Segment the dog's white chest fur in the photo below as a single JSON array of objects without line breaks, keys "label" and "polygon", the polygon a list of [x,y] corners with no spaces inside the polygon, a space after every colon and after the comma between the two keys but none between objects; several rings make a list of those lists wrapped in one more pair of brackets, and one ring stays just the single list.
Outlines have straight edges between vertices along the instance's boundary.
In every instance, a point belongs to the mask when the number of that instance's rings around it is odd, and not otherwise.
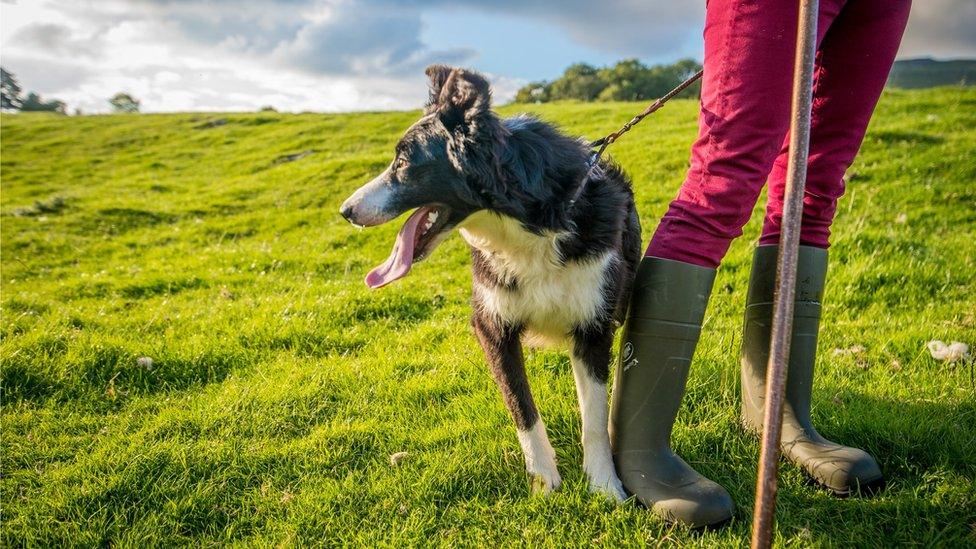
[{"label": "dog's white chest fur", "polygon": [[488,286],[475,282],[473,289],[477,303],[486,312],[506,323],[525,326],[525,343],[531,345],[565,345],[574,329],[595,322],[605,322],[606,298],[603,290],[608,270],[617,259],[613,251],[585,261],[571,261],[561,264],[557,252],[557,244],[562,235],[558,233],[539,235],[528,232],[514,219],[479,211],[463,223],[459,233],[470,245],[485,254],[490,270],[503,282],[515,281],[514,288]]}]

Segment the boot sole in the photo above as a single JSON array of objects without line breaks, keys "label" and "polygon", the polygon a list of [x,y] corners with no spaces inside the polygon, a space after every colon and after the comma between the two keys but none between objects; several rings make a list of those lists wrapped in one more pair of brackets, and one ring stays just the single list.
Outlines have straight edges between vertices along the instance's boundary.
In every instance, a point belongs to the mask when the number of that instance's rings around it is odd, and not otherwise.
[{"label": "boot sole", "polygon": [[[686,528],[694,532],[708,532],[722,529],[730,524],[734,518],[734,516],[726,518],[714,523],[701,525],[695,525],[693,526],[681,521],[666,519],[657,514],[667,526],[678,526]],[[649,511],[651,511],[646,506],[640,505]]]},{"label": "boot sole", "polygon": [[632,501],[635,505],[645,510],[650,512],[657,517],[668,526],[676,526],[686,528],[694,532],[702,532],[718,530],[723,528],[730,524],[735,517],[735,511],[731,516],[713,523],[701,525],[691,525],[682,521],[668,518],[653,511],[653,509],[642,503],[636,496],[625,489],[628,496],[628,501]]},{"label": "boot sole", "polygon": [[878,477],[860,484],[856,487],[844,490],[831,487],[820,483],[808,476],[811,482],[828,490],[834,496],[841,499],[845,499],[851,497],[873,497],[878,495],[886,488],[886,481],[884,477]]},{"label": "boot sole", "polygon": [[707,532],[719,530],[724,528],[729,525],[732,521],[734,517],[733,516],[711,524],[695,527],[693,529],[694,531]]}]

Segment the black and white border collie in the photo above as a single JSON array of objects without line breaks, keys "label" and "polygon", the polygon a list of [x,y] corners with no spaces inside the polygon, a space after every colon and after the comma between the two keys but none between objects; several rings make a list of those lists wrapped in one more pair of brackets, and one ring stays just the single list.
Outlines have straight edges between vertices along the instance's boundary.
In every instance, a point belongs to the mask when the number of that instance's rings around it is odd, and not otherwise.
[{"label": "black and white border collie", "polygon": [[385,171],[356,191],[341,207],[341,215],[357,226],[377,226],[415,208],[400,230],[389,259],[366,275],[366,284],[376,289],[406,275],[414,263],[423,259],[456,228],[471,248],[473,277],[471,324],[514,422],[534,488],[548,494],[561,484],[553,450],[531,393],[523,361],[522,344],[555,346],[569,350],[582,417],[583,468],[593,490],[620,501],[627,498],[614,469],[609,439],[607,382],[615,329],[623,320],[640,254],[640,226],[629,181],[618,167],[604,160],[591,172],[588,162],[592,152],[585,141],[567,137],[548,124],[524,115],[502,119],[491,111],[489,82],[479,73],[444,66],[430,66],[426,72],[430,80],[430,98],[423,115],[398,142],[394,159]]}]

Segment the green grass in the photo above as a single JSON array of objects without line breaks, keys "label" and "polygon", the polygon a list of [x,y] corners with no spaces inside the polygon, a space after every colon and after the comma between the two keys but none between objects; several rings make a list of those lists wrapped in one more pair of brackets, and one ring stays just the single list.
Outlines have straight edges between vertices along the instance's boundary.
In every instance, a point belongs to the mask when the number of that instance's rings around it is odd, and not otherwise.
[{"label": "green grass", "polygon": [[[379,291],[367,291],[362,276],[388,254],[397,226],[358,231],[337,216],[340,201],[389,162],[394,141],[418,114],[410,112],[336,115],[236,114],[67,117],[24,115],[2,117],[2,474],[0,490],[3,546],[360,544],[369,545],[745,545],[749,535],[758,443],[737,426],[739,326],[759,210],[721,268],[674,437],[674,447],[694,466],[729,489],[739,507],[739,517],[725,530],[701,533],[665,526],[642,508],[614,506],[588,493],[581,470],[580,422],[567,358],[555,352],[531,352],[527,359],[530,378],[558,456],[565,486],[549,498],[530,497],[514,429],[468,328],[469,263],[463,242],[454,236],[405,280]],[[815,394],[815,419],[825,436],[865,448],[880,459],[890,487],[878,498],[839,500],[809,485],[793,465],[782,466],[776,543],[793,546],[972,546],[976,541],[976,396],[971,367],[936,363],[924,349],[929,339],[976,341],[976,89],[949,89],[885,93],[838,210]],[[680,183],[696,128],[696,103],[685,99],[669,105],[613,147],[612,153],[632,175],[647,238]],[[629,118],[638,104],[557,104],[530,108],[574,133],[596,138]],[[410,455],[394,468],[388,456],[402,450]],[[863,353],[833,353],[860,344]],[[291,162],[285,154],[315,151]]]}]

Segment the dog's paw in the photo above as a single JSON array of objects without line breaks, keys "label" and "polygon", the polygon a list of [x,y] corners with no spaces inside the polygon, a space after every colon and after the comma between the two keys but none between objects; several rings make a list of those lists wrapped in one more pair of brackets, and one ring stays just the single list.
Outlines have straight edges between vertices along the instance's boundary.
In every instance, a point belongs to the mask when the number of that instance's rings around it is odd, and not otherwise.
[{"label": "dog's paw", "polygon": [[603,479],[590,478],[589,489],[590,493],[600,494],[617,503],[622,503],[627,500],[627,496],[622,484],[615,474],[611,474]]},{"label": "dog's paw", "polygon": [[593,449],[585,454],[583,469],[589,481],[589,492],[597,494],[601,494],[618,503],[624,502],[628,497],[616,472],[610,452],[608,443],[606,447]]},{"label": "dog's paw", "polygon": [[552,471],[528,471],[530,482],[531,491],[533,495],[548,495],[559,488],[561,484],[561,478],[557,470],[553,469]]}]

